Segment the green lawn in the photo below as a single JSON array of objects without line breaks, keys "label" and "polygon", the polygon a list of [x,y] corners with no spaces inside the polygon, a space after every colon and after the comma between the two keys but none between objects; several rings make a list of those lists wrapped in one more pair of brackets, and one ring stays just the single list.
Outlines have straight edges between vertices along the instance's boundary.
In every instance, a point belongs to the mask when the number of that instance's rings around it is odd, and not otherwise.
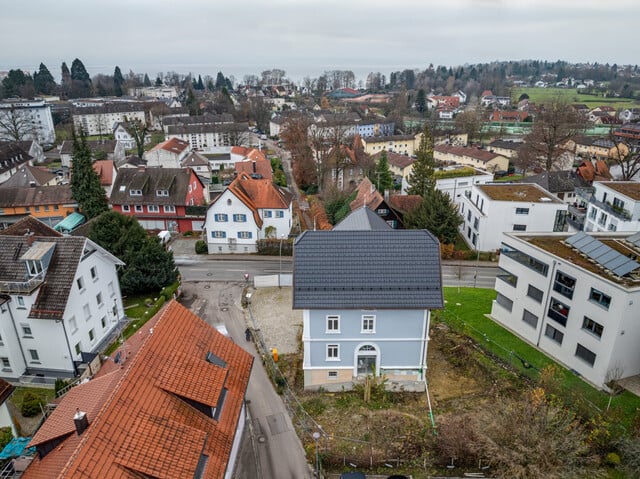
[{"label": "green lawn", "polygon": [[525,87],[511,89],[511,94],[512,104],[516,104],[521,94],[526,93],[529,97],[530,101],[537,104],[548,102],[554,98],[559,97],[571,104],[575,103],[584,104],[591,108],[605,105],[623,109],[631,107],[637,107],[639,103],[633,99],[597,96],[577,93],[576,88],[547,88]]},{"label": "green lawn", "polygon": [[16,388],[11,397],[11,401],[20,411],[25,393],[29,392],[41,398],[43,403],[46,404],[50,403],[55,397],[55,392],[53,389],[26,387],[20,386]]},{"label": "green lawn", "polygon": [[[508,363],[520,373],[534,380],[538,378],[538,371],[549,365],[558,364],[550,358],[485,316],[491,310],[492,302],[496,294],[493,289],[482,289],[449,287],[443,289],[446,303],[444,312],[439,315],[453,328],[471,337],[485,349]],[[609,399],[609,395],[592,387],[575,374],[560,366],[559,373],[566,395],[583,399],[595,405],[601,410],[605,410]],[[621,410],[624,425],[628,426],[640,406],[640,398],[626,391],[612,399],[611,406]]]}]

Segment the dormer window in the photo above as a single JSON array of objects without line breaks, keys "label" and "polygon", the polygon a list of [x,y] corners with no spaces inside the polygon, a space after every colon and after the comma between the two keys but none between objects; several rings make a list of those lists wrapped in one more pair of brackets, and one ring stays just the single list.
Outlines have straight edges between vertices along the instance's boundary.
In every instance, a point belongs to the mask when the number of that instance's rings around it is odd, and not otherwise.
[{"label": "dormer window", "polygon": [[26,264],[28,270],[29,276],[33,277],[37,276],[41,273],[42,273],[44,269],[41,261],[39,260],[28,260],[27,259]]},{"label": "dormer window", "polygon": [[142,196],[142,190],[138,189],[131,189],[130,191],[130,195],[133,196]]},{"label": "dormer window", "polygon": [[163,197],[168,197],[169,195],[169,194],[168,190],[156,190],[156,196]]}]

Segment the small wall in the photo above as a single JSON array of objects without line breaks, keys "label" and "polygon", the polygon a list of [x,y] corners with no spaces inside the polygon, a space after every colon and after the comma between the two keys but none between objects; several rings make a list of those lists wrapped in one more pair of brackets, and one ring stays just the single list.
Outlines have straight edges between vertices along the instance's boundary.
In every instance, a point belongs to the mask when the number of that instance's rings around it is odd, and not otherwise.
[{"label": "small wall", "polygon": [[286,287],[292,287],[292,274],[281,274],[280,277],[280,282],[278,282],[278,275],[272,275],[254,276],[254,287],[256,288],[275,287],[279,286]]}]

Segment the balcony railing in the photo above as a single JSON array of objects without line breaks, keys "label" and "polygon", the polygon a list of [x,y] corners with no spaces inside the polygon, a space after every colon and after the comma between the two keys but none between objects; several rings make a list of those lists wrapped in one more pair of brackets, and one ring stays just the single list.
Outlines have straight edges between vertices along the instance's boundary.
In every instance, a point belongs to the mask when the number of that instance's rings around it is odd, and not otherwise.
[{"label": "balcony railing", "polygon": [[605,203],[595,199],[596,198],[592,196],[591,203],[610,214],[624,221],[628,221],[631,220],[632,216],[630,212],[624,208],[616,207],[607,202]]},{"label": "balcony railing", "polygon": [[0,281],[0,292],[5,293],[30,293],[42,284],[44,280],[44,271],[36,276],[24,281]]}]

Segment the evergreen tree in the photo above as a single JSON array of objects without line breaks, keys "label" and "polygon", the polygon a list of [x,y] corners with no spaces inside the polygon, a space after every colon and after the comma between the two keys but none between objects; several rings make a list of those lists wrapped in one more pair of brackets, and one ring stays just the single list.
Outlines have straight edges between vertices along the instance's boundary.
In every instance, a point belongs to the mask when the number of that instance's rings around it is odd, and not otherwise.
[{"label": "evergreen tree", "polygon": [[196,89],[200,90],[204,90],[204,85],[202,80],[201,75],[198,75],[198,78],[197,85]]},{"label": "evergreen tree", "polygon": [[225,78],[222,72],[218,72],[216,78],[215,87],[217,90],[221,89],[226,86],[226,83]]},{"label": "evergreen tree", "polygon": [[40,63],[38,72],[34,73],[34,87],[37,93],[40,93],[48,95],[54,93],[57,86],[54,79],[52,75],[46,66],[42,63]]},{"label": "evergreen tree", "polygon": [[114,94],[119,97],[123,96],[123,86],[125,82],[124,78],[122,74],[119,66],[116,66],[114,72],[114,76],[113,80],[114,84]]},{"label": "evergreen tree", "polygon": [[425,198],[429,192],[435,189],[435,163],[433,155],[433,141],[431,133],[427,125],[422,134],[419,147],[415,152],[417,159],[413,164],[411,173],[407,180],[409,187],[406,193],[411,194],[419,195]]},{"label": "evergreen tree", "polygon": [[405,214],[404,219],[405,227],[409,229],[426,229],[435,235],[441,243],[446,244],[454,243],[458,234],[458,227],[462,223],[462,219],[459,215],[456,205],[452,202],[448,194],[436,189],[430,189],[422,199],[418,206]]},{"label": "evergreen tree", "polygon": [[419,89],[416,98],[416,110],[421,113],[423,113],[426,109],[426,95],[424,89]]},{"label": "evergreen tree", "polygon": [[83,64],[77,57],[72,63],[71,70],[71,95],[74,97],[84,97],[90,95],[92,86],[90,77]]},{"label": "evergreen tree", "polygon": [[63,94],[67,97],[70,95],[72,83],[71,76],[69,69],[66,63],[67,62],[63,62],[61,66],[61,86]]},{"label": "evergreen tree", "polygon": [[376,167],[370,178],[371,182],[375,185],[378,191],[383,192],[392,190],[394,186],[394,179],[389,167],[386,150],[383,150],[379,160],[376,165]]},{"label": "evergreen tree", "polygon": [[155,236],[150,238],[134,216],[126,216],[116,211],[107,211],[99,216],[93,221],[88,237],[95,242],[123,261],[126,265],[119,272],[121,288],[125,294],[140,294],[156,291],[172,283],[176,280],[178,272],[171,252],[166,251]]},{"label": "evergreen tree", "polygon": [[163,84],[162,80],[160,76],[157,76],[156,80],[155,81],[155,86],[157,87],[161,87]]},{"label": "evergreen tree", "polygon": [[89,220],[108,210],[108,201],[104,191],[100,183],[100,179],[98,175],[92,167],[91,152],[87,144],[85,135],[81,133],[79,138],[74,133],[73,142],[73,155],[71,177],[71,188],[73,197],[79,206],[80,212],[87,216]]},{"label": "evergreen tree", "polygon": [[143,82],[143,86],[146,87],[151,87],[152,85],[149,77],[148,74],[145,73]]},{"label": "evergreen tree", "polygon": [[200,114],[200,108],[199,103],[193,92],[193,91],[190,87],[187,92],[186,105],[190,116],[196,116]]},{"label": "evergreen tree", "polygon": [[29,90],[33,90],[33,78],[27,73],[26,75],[21,69],[17,69],[13,70],[10,70],[7,76],[2,81],[3,88],[5,97],[25,97],[29,96]]}]

